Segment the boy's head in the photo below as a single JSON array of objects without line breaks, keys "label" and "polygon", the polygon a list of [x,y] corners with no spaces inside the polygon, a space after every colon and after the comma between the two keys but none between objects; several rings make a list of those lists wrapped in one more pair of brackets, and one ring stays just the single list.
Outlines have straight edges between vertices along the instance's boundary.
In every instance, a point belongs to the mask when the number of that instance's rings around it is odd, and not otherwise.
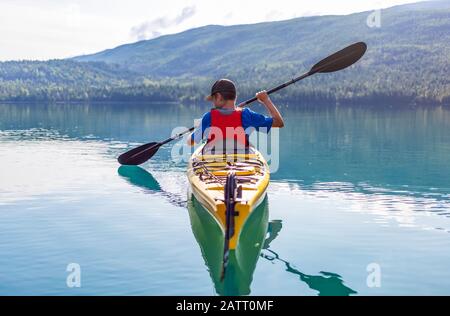
[{"label": "boy's head", "polygon": [[231,80],[227,79],[220,79],[215,82],[211,89],[211,94],[205,98],[213,103],[215,107],[222,107],[230,101],[236,101],[236,91],[235,84]]}]

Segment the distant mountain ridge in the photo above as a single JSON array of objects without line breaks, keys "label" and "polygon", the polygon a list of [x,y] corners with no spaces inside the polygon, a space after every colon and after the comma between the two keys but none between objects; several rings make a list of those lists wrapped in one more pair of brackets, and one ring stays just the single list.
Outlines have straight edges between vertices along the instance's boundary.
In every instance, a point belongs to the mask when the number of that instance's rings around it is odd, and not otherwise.
[{"label": "distant mountain ridge", "polygon": [[[277,96],[281,99],[313,102],[314,100],[333,101],[402,100],[409,103],[428,102],[446,103],[450,101],[450,83],[448,76],[450,69],[450,1],[430,1],[392,7],[380,11],[381,27],[369,28],[366,22],[372,11],[340,16],[333,15],[296,18],[292,20],[242,25],[226,26],[211,25],[193,29],[184,32],[121,46],[90,55],[80,56],[64,61],[77,69],[76,62],[92,70],[86,74],[95,74],[100,63],[115,70],[109,73],[113,79],[109,85],[104,72],[98,78],[104,82],[98,86],[103,90],[103,96],[90,89],[88,95],[99,99],[124,98],[151,99],[157,95],[148,89],[159,89],[158,95],[167,99],[199,100],[208,89],[212,81],[220,77],[229,77],[238,83],[241,97],[251,96],[257,89],[266,88],[284,81],[307,70],[321,58],[354,42],[365,41],[368,45],[368,51],[360,62],[348,69],[334,74],[317,75],[283,91]],[[6,99],[2,94],[2,85],[7,81],[5,75],[11,72],[8,64],[0,63],[0,98]],[[116,75],[123,71],[123,80],[117,80]],[[48,67],[55,67],[54,63],[49,62]]]},{"label": "distant mountain ridge", "polygon": [[[450,46],[444,40],[450,38],[450,23],[448,19],[450,12],[450,1],[432,1],[399,6],[381,10],[381,28],[369,28],[365,23],[371,11],[342,16],[324,16],[302,17],[284,21],[258,23],[245,25],[225,26],[212,25],[189,30],[178,34],[163,36],[155,39],[124,45],[95,54],[73,58],[79,61],[101,61],[125,65],[130,69],[153,76],[189,76],[218,75],[232,73],[234,68],[253,67],[260,65],[282,63],[310,64],[322,56],[353,42],[363,40],[367,42],[372,51],[388,48],[393,45],[412,46],[431,44]],[[435,38],[438,34],[443,35],[441,39]]]}]

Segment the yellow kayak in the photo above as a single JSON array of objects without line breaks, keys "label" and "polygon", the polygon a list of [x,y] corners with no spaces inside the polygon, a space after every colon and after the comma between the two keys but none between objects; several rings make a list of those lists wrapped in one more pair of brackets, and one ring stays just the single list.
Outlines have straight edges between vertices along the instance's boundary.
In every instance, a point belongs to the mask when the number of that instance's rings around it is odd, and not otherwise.
[{"label": "yellow kayak", "polygon": [[189,161],[187,173],[192,193],[198,201],[215,219],[229,241],[228,246],[230,250],[236,249],[242,229],[247,219],[252,212],[265,198],[270,176],[269,167],[262,154],[251,146],[246,153],[218,154],[212,154],[205,149],[205,145],[202,145],[194,152]]}]

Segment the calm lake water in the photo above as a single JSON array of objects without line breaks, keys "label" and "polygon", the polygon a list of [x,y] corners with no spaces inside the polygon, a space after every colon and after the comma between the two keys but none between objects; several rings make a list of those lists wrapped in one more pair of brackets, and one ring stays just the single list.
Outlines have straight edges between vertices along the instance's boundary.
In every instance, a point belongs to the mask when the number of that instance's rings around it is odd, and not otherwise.
[{"label": "calm lake water", "polygon": [[[215,295],[219,294],[266,295],[345,295],[450,294],[450,109],[439,107],[424,108],[341,106],[281,107],[287,126],[280,131],[279,169],[272,174],[267,199],[256,211],[246,229],[241,257],[232,258],[229,276],[223,284],[216,276],[222,246],[218,229],[194,199],[187,198],[188,184],[185,174],[186,162],[171,160],[172,144],[164,146],[153,159],[138,168],[119,167],[116,159],[119,154],[139,144],[168,138],[175,126],[191,127],[193,119],[206,110],[207,106],[185,106],[174,104],[143,104],[35,105],[1,104],[0,109],[0,295]],[[66,269],[71,262],[81,267],[81,287],[68,287],[67,279],[71,272]],[[263,111],[258,104],[253,109]],[[241,266],[232,268],[238,260]]]}]

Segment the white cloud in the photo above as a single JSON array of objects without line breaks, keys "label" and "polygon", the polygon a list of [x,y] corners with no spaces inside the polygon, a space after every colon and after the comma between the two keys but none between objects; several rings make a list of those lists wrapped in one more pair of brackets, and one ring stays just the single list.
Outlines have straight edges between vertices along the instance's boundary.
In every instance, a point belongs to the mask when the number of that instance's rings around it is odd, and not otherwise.
[{"label": "white cloud", "polygon": [[172,27],[180,25],[188,19],[195,15],[196,11],[196,6],[189,6],[182,9],[181,13],[172,19],[164,16],[142,23],[139,25],[132,27],[130,33],[132,37],[138,40],[142,40],[149,39],[156,37],[162,34],[166,30]]}]

